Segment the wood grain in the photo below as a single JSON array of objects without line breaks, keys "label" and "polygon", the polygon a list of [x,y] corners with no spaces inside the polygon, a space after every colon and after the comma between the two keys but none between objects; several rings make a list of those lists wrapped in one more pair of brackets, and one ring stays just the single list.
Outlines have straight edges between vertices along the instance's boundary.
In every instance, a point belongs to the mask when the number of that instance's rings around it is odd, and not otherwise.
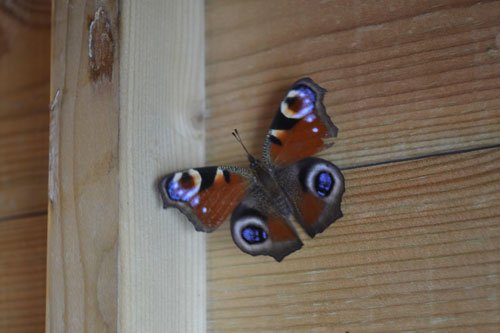
[{"label": "wood grain", "polygon": [[259,154],[264,137],[278,104],[289,85],[300,77],[309,76],[329,90],[325,102],[327,110],[340,130],[335,146],[321,155],[344,167],[348,167],[464,149],[484,147],[500,143],[500,2],[463,0],[362,2],[358,1],[215,1],[207,2],[207,90],[210,113],[207,122],[207,158],[210,164],[246,164],[244,153],[229,133],[236,126],[252,152]]},{"label": "wood grain", "polygon": [[500,190],[499,167],[500,149],[483,149],[500,145],[500,1],[392,1],[382,2],[338,1],[215,1],[207,4],[207,102],[211,113],[207,119],[207,158],[210,164],[247,164],[242,149],[228,134],[236,126],[252,152],[258,154],[265,134],[284,92],[292,82],[307,75],[329,90],[325,100],[327,110],[340,130],[335,146],[320,155],[345,168],[347,190],[344,202],[344,218],[312,241],[301,233],[306,245],[279,265],[269,258],[246,256],[234,246],[227,226],[210,236],[208,246],[209,330],[216,332],[297,332],[486,331],[496,332],[500,326],[499,269],[500,206],[498,202]]},{"label": "wood grain", "polygon": [[45,281],[46,259],[46,215],[36,217],[10,220],[0,222],[0,331],[6,333],[39,332],[43,331],[45,315]]},{"label": "wood grain", "polygon": [[206,327],[206,284],[205,239],[180,217],[179,212],[162,210],[157,182],[162,174],[203,161],[203,157],[204,63],[204,9],[202,1],[166,1],[156,0],[145,6],[135,1],[115,1],[55,2],[52,62],[52,93],[54,100],[51,114],[49,236],[47,332],[204,332]]},{"label": "wood grain", "polygon": [[[50,131],[50,176],[48,246],[46,332],[113,332],[117,331],[118,237],[119,211],[118,152],[119,110],[118,86],[119,82],[118,51],[111,56],[112,76],[100,76],[89,68],[89,54],[101,54],[102,48],[110,47],[114,50],[118,50],[118,9],[116,0],[103,4],[86,1],[75,2],[55,1],[53,19],[51,82],[51,94],[54,98],[52,105]],[[89,38],[92,22],[94,27],[100,27],[100,33],[108,43],[89,50],[88,46],[92,44]],[[115,36],[109,40],[104,37]]]},{"label": "wood grain", "polygon": [[42,0],[25,5],[20,2],[0,1],[0,331],[6,333],[43,332],[45,319],[46,227],[48,149],[50,40],[50,1]]},{"label": "wood grain", "polygon": [[157,187],[160,177],[176,170],[204,163],[204,127],[203,118],[205,94],[204,35],[204,2],[200,0],[150,1],[145,5],[138,1],[122,0],[121,25],[120,121],[120,271],[119,294],[120,305],[119,332],[206,332],[206,252],[204,235],[195,231],[191,224],[176,210],[163,210]]},{"label": "wood grain", "polygon": [[35,8],[29,6],[25,7],[10,2],[0,1],[0,204],[0,217],[4,218],[37,212],[45,214],[47,202],[48,134],[49,75],[50,61],[50,1],[40,1]]},{"label": "wood grain", "polygon": [[500,267],[500,148],[355,169],[345,171],[347,189],[343,205],[344,217],[312,241],[302,234],[305,246],[278,265],[270,258],[248,256],[239,251],[232,242],[229,230],[225,228],[209,236],[209,328],[215,332],[346,332],[435,331],[493,331],[500,326],[500,282],[498,278]]}]

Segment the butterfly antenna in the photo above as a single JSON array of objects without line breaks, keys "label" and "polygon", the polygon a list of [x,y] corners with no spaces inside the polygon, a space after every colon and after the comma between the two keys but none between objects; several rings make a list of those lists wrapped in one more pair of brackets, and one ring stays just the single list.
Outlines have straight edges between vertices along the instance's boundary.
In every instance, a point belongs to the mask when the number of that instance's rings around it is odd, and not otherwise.
[{"label": "butterfly antenna", "polygon": [[235,138],[241,145],[247,154],[250,160],[251,157],[252,161],[254,159],[252,155],[249,152],[243,143],[243,142],[237,130],[238,129],[234,129],[232,133],[232,134]]}]

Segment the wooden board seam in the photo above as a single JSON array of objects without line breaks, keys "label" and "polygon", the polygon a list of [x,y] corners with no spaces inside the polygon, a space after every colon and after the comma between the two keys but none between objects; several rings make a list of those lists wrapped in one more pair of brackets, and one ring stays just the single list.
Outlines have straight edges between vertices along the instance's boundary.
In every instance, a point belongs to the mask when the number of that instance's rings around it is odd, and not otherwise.
[{"label": "wooden board seam", "polygon": [[40,216],[47,215],[47,210],[44,210],[40,211],[36,211],[19,214],[16,214],[5,216],[0,217],[0,223],[5,221],[18,220],[27,218],[36,217]]},{"label": "wooden board seam", "polygon": [[427,154],[398,159],[377,162],[371,163],[354,165],[345,167],[340,167],[341,170],[349,170],[354,169],[371,167],[395,163],[414,161],[435,157],[445,156],[458,154],[479,151],[491,149],[496,148],[500,148],[500,143],[496,144],[469,148],[456,150],[446,151],[433,153],[431,154]]}]

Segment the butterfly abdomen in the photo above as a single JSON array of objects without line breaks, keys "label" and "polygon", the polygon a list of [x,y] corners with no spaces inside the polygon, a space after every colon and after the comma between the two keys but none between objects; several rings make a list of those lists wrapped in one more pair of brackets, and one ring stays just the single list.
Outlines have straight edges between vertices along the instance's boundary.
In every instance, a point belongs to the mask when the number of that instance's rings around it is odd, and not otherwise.
[{"label": "butterfly abdomen", "polygon": [[281,216],[288,217],[286,218],[294,216],[293,207],[287,196],[275,177],[272,169],[269,169],[262,164],[258,163],[252,167],[256,178],[258,190],[261,193],[256,196],[261,197],[264,204]]}]

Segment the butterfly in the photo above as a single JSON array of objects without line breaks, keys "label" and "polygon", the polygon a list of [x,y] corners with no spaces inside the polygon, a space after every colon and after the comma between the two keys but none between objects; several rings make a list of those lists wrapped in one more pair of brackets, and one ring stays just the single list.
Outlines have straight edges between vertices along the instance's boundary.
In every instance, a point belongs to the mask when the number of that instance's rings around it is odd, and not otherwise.
[{"label": "butterfly", "polygon": [[304,246],[293,225],[298,223],[311,238],[322,232],[335,221],[343,216],[341,209],[341,201],[344,190],[344,178],[338,167],[326,160],[311,156],[331,146],[338,130],[325,111],[323,100],[326,90],[309,78],[303,78],[294,83],[286,94],[271,124],[264,142],[261,159],[257,159],[248,153],[236,129],[233,134],[246,150],[250,168],[243,168],[232,166],[216,166],[186,169],[166,175],[159,181],[159,189],[164,208],[173,207],[177,208],[185,215],[198,231],[212,232],[225,222],[229,220],[233,240],[242,251],[252,255],[269,255],[279,262],[285,257]]}]

